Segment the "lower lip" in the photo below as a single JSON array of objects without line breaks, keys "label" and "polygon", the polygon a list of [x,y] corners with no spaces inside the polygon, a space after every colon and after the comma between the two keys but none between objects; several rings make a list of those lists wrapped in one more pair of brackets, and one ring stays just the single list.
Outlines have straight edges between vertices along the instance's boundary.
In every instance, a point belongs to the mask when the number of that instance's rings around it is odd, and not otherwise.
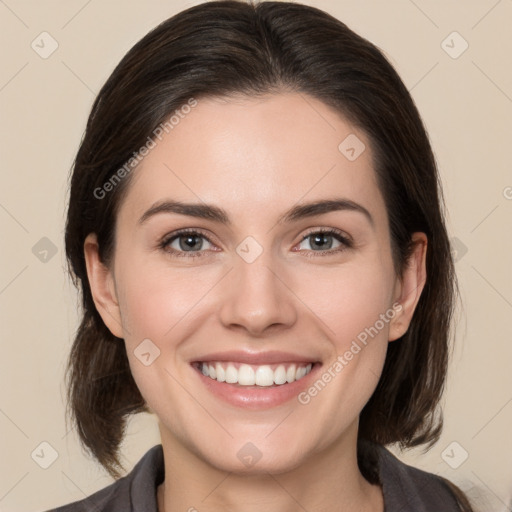
[{"label": "lower lip", "polygon": [[297,397],[299,393],[309,386],[321,365],[316,362],[309,373],[300,379],[291,383],[284,384],[265,387],[259,386],[241,386],[237,384],[230,384],[218,381],[203,375],[197,368],[193,367],[194,371],[198,376],[201,381],[211,393],[232,405],[240,408],[257,410],[275,407],[285,403],[292,399]]}]

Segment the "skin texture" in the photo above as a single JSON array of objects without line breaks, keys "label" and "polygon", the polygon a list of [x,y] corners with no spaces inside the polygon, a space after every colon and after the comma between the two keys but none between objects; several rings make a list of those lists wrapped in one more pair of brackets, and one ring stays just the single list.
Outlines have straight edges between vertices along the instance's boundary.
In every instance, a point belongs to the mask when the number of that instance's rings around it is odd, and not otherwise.
[{"label": "skin texture", "polygon": [[[407,329],[425,281],[426,236],[417,232],[415,249],[402,276],[394,273],[387,213],[373,170],[371,147],[367,136],[322,102],[300,93],[283,93],[257,98],[200,99],[196,108],[153,148],[136,170],[118,214],[114,257],[109,269],[100,262],[94,233],[83,244],[95,303],[110,331],[125,341],[130,367],[141,393],[158,418],[164,452],[166,480],[158,489],[159,510],[170,512],[195,508],[200,511],[296,511],[299,505],[307,510],[383,510],[382,491],[364,480],[357,467],[356,445],[359,414],[378,383],[389,342],[399,338]],[[210,352],[237,350],[259,353],[274,350],[290,352],[321,363],[317,377],[350,348],[352,341],[398,301],[402,308],[306,406],[294,398],[277,406],[254,410],[229,404],[208,391],[191,362]],[[168,199],[221,206],[232,220],[230,225],[173,213],[159,213],[140,223],[141,216],[158,202]],[[277,221],[289,208],[306,202],[336,198],[348,199],[368,209],[373,221],[358,211],[338,210],[282,224]],[[181,228],[200,230],[208,239],[199,238],[195,252],[170,253],[181,249],[177,238],[162,250],[158,241]],[[351,248],[327,236],[333,247],[314,249],[314,240],[304,236],[334,227],[353,240]],[[337,147],[349,134],[355,134],[367,147],[357,159],[351,162]],[[160,356],[147,367],[133,353],[143,339],[149,339],[160,349]],[[249,264],[235,250],[248,235],[258,242],[263,252]],[[236,453],[250,441],[262,455],[256,463],[246,468]],[[325,255],[327,249],[344,249]]]}]

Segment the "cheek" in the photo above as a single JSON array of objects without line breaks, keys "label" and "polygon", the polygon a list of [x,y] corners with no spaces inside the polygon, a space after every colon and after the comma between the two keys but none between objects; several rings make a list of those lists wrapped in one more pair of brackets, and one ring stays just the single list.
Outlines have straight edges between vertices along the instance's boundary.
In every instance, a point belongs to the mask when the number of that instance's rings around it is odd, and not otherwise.
[{"label": "cheek", "polygon": [[121,310],[123,323],[126,333],[125,339],[131,344],[146,338],[154,340],[157,344],[165,339],[167,344],[172,341],[171,331],[193,311],[194,307],[208,290],[207,282],[195,279],[188,268],[181,272],[170,271],[160,268],[153,268],[149,265],[143,264],[130,266],[134,270],[124,272],[120,280],[122,287],[119,291],[119,302]]},{"label": "cheek", "polygon": [[145,262],[127,264],[118,266],[121,286],[118,292],[119,304],[121,309],[125,343],[131,372],[142,395],[151,409],[161,415],[172,414],[170,404],[179,404],[181,399],[178,386],[175,379],[182,380],[177,370],[178,348],[181,341],[181,330],[186,323],[183,319],[189,319],[191,310],[200,297],[200,290],[186,283],[190,278],[178,272],[163,272],[161,266],[157,269]]},{"label": "cheek", "polygon": [[[199,316],[204,313],[205,297],[219,278],[215,273],[203,273],[199,276],[198,270],[193,268],[171,269],[163,267],[161,263],[153,266],[142,258],[138,261],[120,258],[116,265],[119,285],[118,296],[121,312],[125,343],[132,374],[142,394],[150,406],[155,406],[159,396],[163,396],[175,388],[173,377],[182,380],[181,349],[202,325]],[[154,359],[147,367],[145,363]]]},{"label": "cheek", "polygon": [[396,312],[392,305],[392,301],[395,278],[390,261],[380,265],[373,260],[371,264],[353,265],[340,268],[338,272],[331,272],[330,279],[324,279],[319,275],[308,276],[302,283],[302,297],[324,326],[323,331],[331,342],[332,354],[325,364],[317,381],[299,397],[299,403],[306,405],[311,404],[319,418],[324,414],[331,418],[332,434],[335,434],[340,425],[357,416],[373,392],[378,382],[386,356],[390,323]]},{"label": "cheek", "polygon": [[[347,343],[372,326],[391,308],[395,279],[394,273],[389,265],[380,265],[373,262],[371,264],[355,265],[347,265],[329,273],[303,273],[300,286],[301,290],[300,296],[303,301],[325,325],[327,335],[334,340],[339,350],[343,349]],[[378,326],[387,336],[388,322],[383,325],[379,322]]]}]

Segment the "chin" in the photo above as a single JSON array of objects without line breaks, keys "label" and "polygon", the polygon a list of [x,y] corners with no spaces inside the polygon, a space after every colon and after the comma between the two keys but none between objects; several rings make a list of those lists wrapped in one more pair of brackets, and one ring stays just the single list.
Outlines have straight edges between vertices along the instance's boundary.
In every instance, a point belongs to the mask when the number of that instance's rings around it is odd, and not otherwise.
[{"label": "chin", "polygon": [[306,440],[294,443],[290,442],[285,442],[281,439],[270,440],[263,434],[259,436],[237,436],[233,439],[229,438],[225,444],[219,443],[212,452],[212,446],[203,447],[203,451],[198,453],[204,461],[221,471],[244,475],[276,474],[289,472],[304,464],[307,455]]}]

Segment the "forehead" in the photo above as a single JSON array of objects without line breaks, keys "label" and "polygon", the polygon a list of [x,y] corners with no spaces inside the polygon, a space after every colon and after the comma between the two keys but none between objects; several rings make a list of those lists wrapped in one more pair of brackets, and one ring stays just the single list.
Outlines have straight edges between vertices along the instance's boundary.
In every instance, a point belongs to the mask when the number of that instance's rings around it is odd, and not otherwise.
[{"label": "forehead", "polygon": [[284,93],[255,98],[240,97],[199,99],[196,106],[181,116],[176,124],[159,139],[135,170],[124,202],[128,207],[121,206],[120,215],[140,216],[148,207],[162,199],[172,199],[180,201],[201,201],[211,204],[218,204],[238,218],[277,214],[295,203],[340,196],[362,203],[377,216],[379,208],[385,208],[374,176],[371,147],[365,134],[324,103],[302,93]]}]

